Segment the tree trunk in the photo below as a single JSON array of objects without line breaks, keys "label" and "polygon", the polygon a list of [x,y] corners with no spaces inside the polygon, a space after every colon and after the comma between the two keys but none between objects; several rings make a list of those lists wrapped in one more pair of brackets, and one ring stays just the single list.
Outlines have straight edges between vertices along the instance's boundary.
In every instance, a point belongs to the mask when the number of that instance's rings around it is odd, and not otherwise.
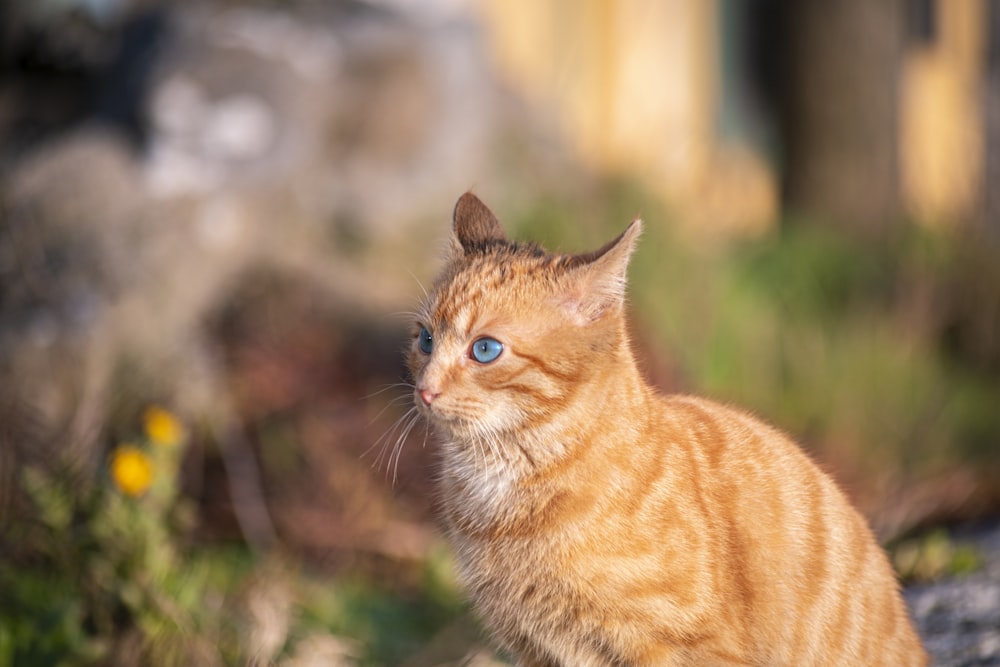
[{"label": "tree trunk", "polygon": [[790,14],[787,26],[784,100],[785,143],[783,191],[786,206],[791,213],[837,226],[865,236],[884,237],[899,223],[898,108],[897,88],[902,60],[905,12],[900,0],[794,0],[783,3]]}]

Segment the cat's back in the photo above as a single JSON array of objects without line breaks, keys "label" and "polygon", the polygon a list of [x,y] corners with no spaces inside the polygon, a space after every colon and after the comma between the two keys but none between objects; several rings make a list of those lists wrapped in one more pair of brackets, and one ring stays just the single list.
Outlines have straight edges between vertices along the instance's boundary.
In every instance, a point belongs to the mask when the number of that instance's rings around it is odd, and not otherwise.
[{"label": "cat's back", "polygon": [[706,587],[704,592],[723,607],[738,610],[732,628],[740,627],[745,634],[740,643],[760,645],[765,652],[758,656],[767,664],[926,665],[924,653],[910,623],[892,568],[866,523],[829,476],[783,433],[745,412],[704,399],[677,395],[660,398],[655,418],[650,421],[649,442],[677,453],[671,489],[663,493],[687,498],[684,509],[707,528],[702,550],[690,557],[710,561],[723,585]]}]

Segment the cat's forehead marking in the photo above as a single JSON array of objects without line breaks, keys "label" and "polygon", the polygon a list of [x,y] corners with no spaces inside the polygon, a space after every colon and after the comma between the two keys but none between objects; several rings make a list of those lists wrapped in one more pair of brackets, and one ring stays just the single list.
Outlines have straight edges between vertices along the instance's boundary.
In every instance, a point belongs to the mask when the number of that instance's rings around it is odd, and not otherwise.
[{"label": "cat's forehead marking", "polygon": [[440,334],[455,334],[459,336],[466,336],[471,329],[479,311],[483,308],[487,307],[484,286],[459,273],[454,279],[444,286],[439,292],[435,308],[434,317],[440,329]]},{"label": "cat's forehead marking", "polygon": [[462,336],[468,336],[482,319],[488,319],[498,310],[512,307],[516,302],[515,298],[536,291],[545,292],[545,285],[554,275],[552,269],[559,263],[559,257],[545,254],[533,246],[510,246],[500,248],[495,252],[464,259],[461,264],[446,274],[445,280],[439,285],[433,308],[433,316],[442,331]]}]

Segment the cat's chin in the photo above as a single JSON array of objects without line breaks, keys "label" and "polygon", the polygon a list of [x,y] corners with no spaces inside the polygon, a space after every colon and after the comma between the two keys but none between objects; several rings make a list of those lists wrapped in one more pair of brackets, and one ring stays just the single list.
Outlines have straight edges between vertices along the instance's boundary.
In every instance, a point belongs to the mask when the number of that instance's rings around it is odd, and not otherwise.
[{"label": "cat's chin", "polygon": [[437,430],[442,433],[451,437],[456,437],[463,433],[468,433],[472,426],[461,417],[444,413],[439,410],[429,408],[422,406],[418,406],[423,417]]},{"label": "cat's chin", "polygon": [[417,407],[421,413],[430,423],[441,431],[456,435],[460,434],[469,435],[477,430],[478,420],[472,420],[460,414],[456,414],[437,405],[429,406],[417,402]]},{"label": "cat's chin", "polygon": [[458,417],[446,417],[435,415],[428,415],[430,422],[435,429],[441,434],[453,440],[467,440],[478,436],[478,430],[474,424]]}]

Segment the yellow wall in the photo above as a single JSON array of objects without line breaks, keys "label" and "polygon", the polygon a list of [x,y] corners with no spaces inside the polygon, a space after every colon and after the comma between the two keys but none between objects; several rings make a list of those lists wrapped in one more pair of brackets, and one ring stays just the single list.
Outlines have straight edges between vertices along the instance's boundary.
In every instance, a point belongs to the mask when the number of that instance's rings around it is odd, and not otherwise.
[{"label": "yellow wall", "polygon": [[716,1],[658,0],[481,0],[481,7],[499,67],[511,83],[541,107],[549,110],[583,158],[598,168],[632,173],[680,210],[684,220],[703,228],[759,226],[775,216],[775,181],[760,159],[739,147],[718,147],[713,134],[718,82]]},{"label": "yellow wall", "polygon": [[902,195],[910,213],[920,220],[934,224],[952,224],[970,216],[977,207],[983,169],[983,125],[981,96],[983,83],[985,3],[979,0],[938,0],[938,37],[930,46],[913,50],[907,54],[901,79],[900,158]]}]

